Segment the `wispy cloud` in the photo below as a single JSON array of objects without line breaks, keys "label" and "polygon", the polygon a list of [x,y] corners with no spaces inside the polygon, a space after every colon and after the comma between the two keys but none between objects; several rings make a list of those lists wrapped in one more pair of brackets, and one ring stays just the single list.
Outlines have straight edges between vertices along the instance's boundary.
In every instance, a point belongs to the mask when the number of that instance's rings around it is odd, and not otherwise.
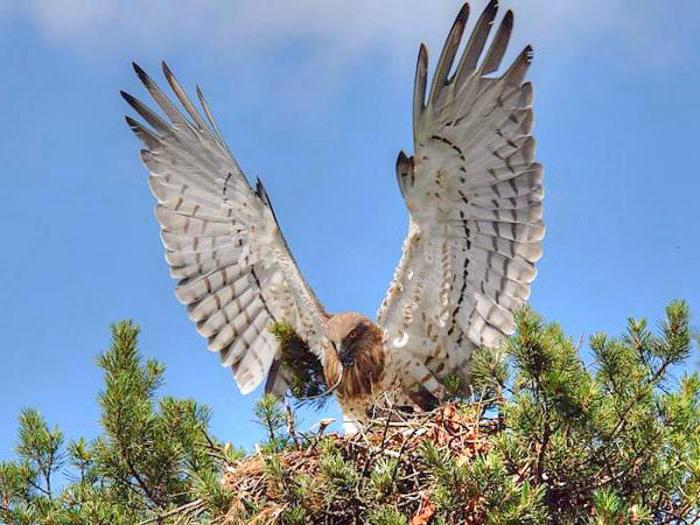
[{"label": "wispy cloud", "polygon": [[[329,93],[341,82],[354,63],[380,56],[384,58],[388,69],[402,70],[413,62],[419,41],[427,41],[433,54],[437,53],[448,28],[461,3],[455,0],[227,0],[126,0],[119,2],[84,0],[5,0],[0,11],[0,22],[22,19],[30,23],[50,42],[87,56],[102,57],[127,48],[140,59],[155,59],[183,51],[200,55],[218,63],[232,63],[249,72],[260,71],[260,63],[280,63],[279,57],[295,51],[294,66],[285,72],[284,65],[277,75],[287,94],[304,89],[311,79],[315,89]],[[674,54],[673,34],[664,25],[660,3],[649,0],[637,0],[633,5],[623,0],[502,0],[503,9],[512,8],[516,13],[516,31],[511,51],[514,55],[523,44],[532,43],[537,51],[551,60],[568,62],[603,43],[614,47],[616,53],[628,53],[632,59],[664,65]],[[471,1],[473,17],[477,16],[486,0]],[[323,85],[318,85],[319,72],[323,72]]]},{"label": "wispy cloud", "polygon": [[[415,48],[417,39],[442,35],[461,3],[454,0],[297,0],[177,0],[128,0],[121,2],[82,0],[6,0],[0,14],[29,18],[51,41],[94,52],[109,50],[128,41],[160,51],[194,45],[207,50],[221,50],[233,56],[267,51],[296,40],[318,46],[318,54],[333,53],[341,61],[375,46],[381,46],[391,52]],[[574,49],[582,47],[601,37],[618,35],[623,40],[646,33],[657,21],[650,2],[639,0],[632,5],[622,0],[504,0],[503,7],[515,9],[518,23],[518,39],[531,41],[540,46]],[[480,10],[485,1],[473,1],[473,11]]]}]

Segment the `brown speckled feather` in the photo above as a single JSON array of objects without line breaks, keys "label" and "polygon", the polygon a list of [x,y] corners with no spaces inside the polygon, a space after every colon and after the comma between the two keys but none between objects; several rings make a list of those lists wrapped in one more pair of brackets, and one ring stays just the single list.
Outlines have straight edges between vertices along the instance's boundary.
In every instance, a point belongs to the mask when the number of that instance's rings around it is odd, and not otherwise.
[{"label": "brown speckled feather", "polygon": [[242,393],[249,393],[267,377],[266,389],[282,396],[289,386],[277,344],[268,329],[272,321],[288,323],[322,364],[325,380],[337,395],[347,420],[362,420],[369,405],[380,396],[427,409],[443,395],[442,382],[448,374],[458,374],[468,383],[471,351],[478,345],[493,347],[514,330],[513,311],[528,299],[544,232],[542,217],[542,167],[534,160],[532,85],[524,80],[533,54],[528,45],[505,70],[500,70],[513,27],[513,13],[507,11],[491,39],[499,2],[491,0],[468,33],[469,7],[465,3],[448,34],[429,85],[427,47],[420,45],[415,75],[413,103],[414,155],[399,154],[396,165],[397,181],[409,212],[408,232],[398,266],[375,323],[357,313],[327,314],[300,272],[282,233],[262,183],[253,188],[228,150],[199,88],[197,94],[202,107],[200,112],[165,65],[164,75],[182,109],[178,108],[141,68],[134,66],[137,74],[163,115],[124,92],[123,96],[144,121],[127,118],[128,124],[145,145],[141,155],[150,173],[149,185],[157,200],[156,213],[171,273],[178,281],[176,294],[212,350],[218,353],[224,366],[231,368]]},{"label": "brown speckled feather", "polygon": [[416,70],[414,97],[414,156],[400,152],[397,162],[397,180],[409,211],[409,229],[393,280],[378,313],[378,322],[387,333],[387,349],[405,391],[424,398],[426,392],[439,397],[442,392],[441,381],[449,374],[457,374],[469,382],[471,351],[477,346],[496,347],[514,328],[513,311],[528,298],[544,233],[542,218],[542,167],[534,161],[532,85],[523,81],[533,55],[529,45],[501,75],[491,75],[499,70],[513,27],[513,13],[506,12],[488,48],[486,45],[497,13],[498,3],[492,0],[479,17],[456,65],[457,51],[463,39],[469,11],[466,5],[458,15],[441,52],[427,97],[428,51],[421,45]]},{"label": "brown speckled feather", "polygon": [[271,371],[267,384],[269,391],[280,392],[287,388],[276,361],[277,343],[267,329],[271,321],[284,320],[291,324],[321,359],[323,353],[321,343],[323,325],[327,315],[299,271],[278,225],[267,194],[259,181],[256,188],[252,188],[221,138],[201,91],[196,89],[205,115],[199,113],[167,66],[163,63],[163,73],[173,92],[186,111],[182,113],[154,81],[139,66],[134,65],[137,75],[167,118],[162,117],[131,95],[122,92],[125,99],[151,128],[129,117],[127,122],[146,147],[140,154],[150,173],[149,185],[157,200],[156,215],[161,227],[161,235],[172,276],[178,279],[176,297],[188,307],[189,315],[208,342],[208,348],[219,354],[223,366],[231,368],[241,392],[248,393],[258,386]]}]

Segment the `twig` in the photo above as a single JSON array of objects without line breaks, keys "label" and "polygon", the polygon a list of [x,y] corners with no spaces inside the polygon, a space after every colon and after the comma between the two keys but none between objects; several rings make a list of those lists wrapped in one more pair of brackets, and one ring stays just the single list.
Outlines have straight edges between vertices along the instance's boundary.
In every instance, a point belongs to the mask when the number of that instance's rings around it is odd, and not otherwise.
[{"label": "twig", "polygon": [[138,523],[138,525],[147,525],[156,522],[165,518],[173,516],[183,512],[187,513],[204,506],[204,502],[201,498],[193,501],[171,510],[160,514],[152,518],[147,519]]}]

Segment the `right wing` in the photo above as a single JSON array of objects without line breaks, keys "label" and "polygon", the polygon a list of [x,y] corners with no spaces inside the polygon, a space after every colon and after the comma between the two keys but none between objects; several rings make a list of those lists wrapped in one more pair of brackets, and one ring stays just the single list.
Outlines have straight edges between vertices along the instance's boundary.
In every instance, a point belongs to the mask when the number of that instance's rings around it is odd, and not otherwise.
[{"label": "right wing", "polygon": [[[409,210],[409,231],[395,276],[377,317],[387,332],[389,347],[409,389],[415,383],[437,396],[441,389],[440,382],[450,373],[469,381],[471,351],[477,346],[495,347],[516,328],[512,313],[528,299],[544,232],[542,217],[542,167],[534,160],[535,142],[532,135],[532,85],[524,80],[533,54],[529,45],[503,73],[497,75],[513,28],[513,14],[507,12],[487,49],[487,45],[498,7],[497,0],[490,0],[468,38],[463,38],[470,7],[466,3],[457,17],[438,60],[429,92],[427,92],[427,50],[421,45],[417,66],[414,96],[414,157],[400,153],[397,164],[398,183]],[[454,64],[462,40],[466,40],[460,60]]]},{"label": "right wing", "polygon": [[154,100],[170,121],[165,120],[137,99],[126,93],[121,94],[150,127],[127,116],[127,123],[146,146],[140,154],[150,173],[149,186],[157,200],[156,215],[161,227],[161,235],[172,276],[178,279],[176,297],[188,307],[189,316],[197,325],[198,332],[208,339],[208,349],[219,353],[222,366],[231,368],[238,387],[244,395],[254,390],[267,375],[266,390],[282,395],[288,386],[279,366],[278,343],[267,328],[272,321],[289,322],[320,360],[323,328],[327,315],[301,274],[282,235],[266,193],[259,180],[255,191],[250,185],[225,144],[199,88],[197,92],[204,116],[197,110],[164,63],[164,75],[186,112],[181,112],[141,68],[134,63],[134,70]]}]

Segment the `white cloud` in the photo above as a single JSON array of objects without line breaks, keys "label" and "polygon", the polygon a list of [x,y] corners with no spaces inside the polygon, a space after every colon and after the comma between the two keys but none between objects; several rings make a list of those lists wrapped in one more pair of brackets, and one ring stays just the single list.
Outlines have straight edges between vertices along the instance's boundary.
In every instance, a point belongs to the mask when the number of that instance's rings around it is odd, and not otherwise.
[{"label": "white cloud", "polygon": [[[415,49],[418,39],[427,38],[437,45],[461,3],[453,0],[168,0],[126,0],[121,2],[86,0],[6,0],[11,7],[4,10],[17,16],[28,17],[51,41],[94,51],[101,51],[122,45],[126,39],[136,45],[153,47],[160,51],[187,46],[224,50],[232,55],[262,52],[296,39],[318,46],[317,53],[334,55],[342,61],[375,46],[381,46],[391,52]],[[515,10],[518,40],[532,41],[538,46],[579,48],[606,34],[631,34],[652,20],[645,0],[635,1],[635,7],[621,0],[505,0],[502,4]],[[485,2],[479,0],[472,3],[474,18]]]},{"label": "white cloud", "polygon": [[[269,74],[274,63],[277,84],[284,84],[282,96],[292,97],[311,84],[321,97],[334,91],[334,87],[344,80],[350,65],[380,54],[390,69],[400,70],[414,61],[419,41],[427,41],[434,57],[461,3],[454,0],[126,0],[5,0],[4,9],[0,9],[0,22],[18,17],[29,20],[48,41],[84,55],[96,57],[126,52],[140,60],[154,60],[184,50],[220,64],[234,63],[242,70],[252,73],[263,71]],[[616,53],[627,52],[636,59],[664,63],[674,52],[672,34],[659,35],[659,8],[650,0],[636,0],[634,7],[624,0],[502,0],[502,13],[509,7],[516,12],[516,25],[510,53],[514,54],[526,43],[533,43],[539,56],[546,56],[549,61],[571,62],[581,53],[604,42],[614,45]],[[294,64],[281,63],[277,58],[292,46],[296,51]],[[486,0],[476,0],[472,2],[472,21],[478,15]]]}]

